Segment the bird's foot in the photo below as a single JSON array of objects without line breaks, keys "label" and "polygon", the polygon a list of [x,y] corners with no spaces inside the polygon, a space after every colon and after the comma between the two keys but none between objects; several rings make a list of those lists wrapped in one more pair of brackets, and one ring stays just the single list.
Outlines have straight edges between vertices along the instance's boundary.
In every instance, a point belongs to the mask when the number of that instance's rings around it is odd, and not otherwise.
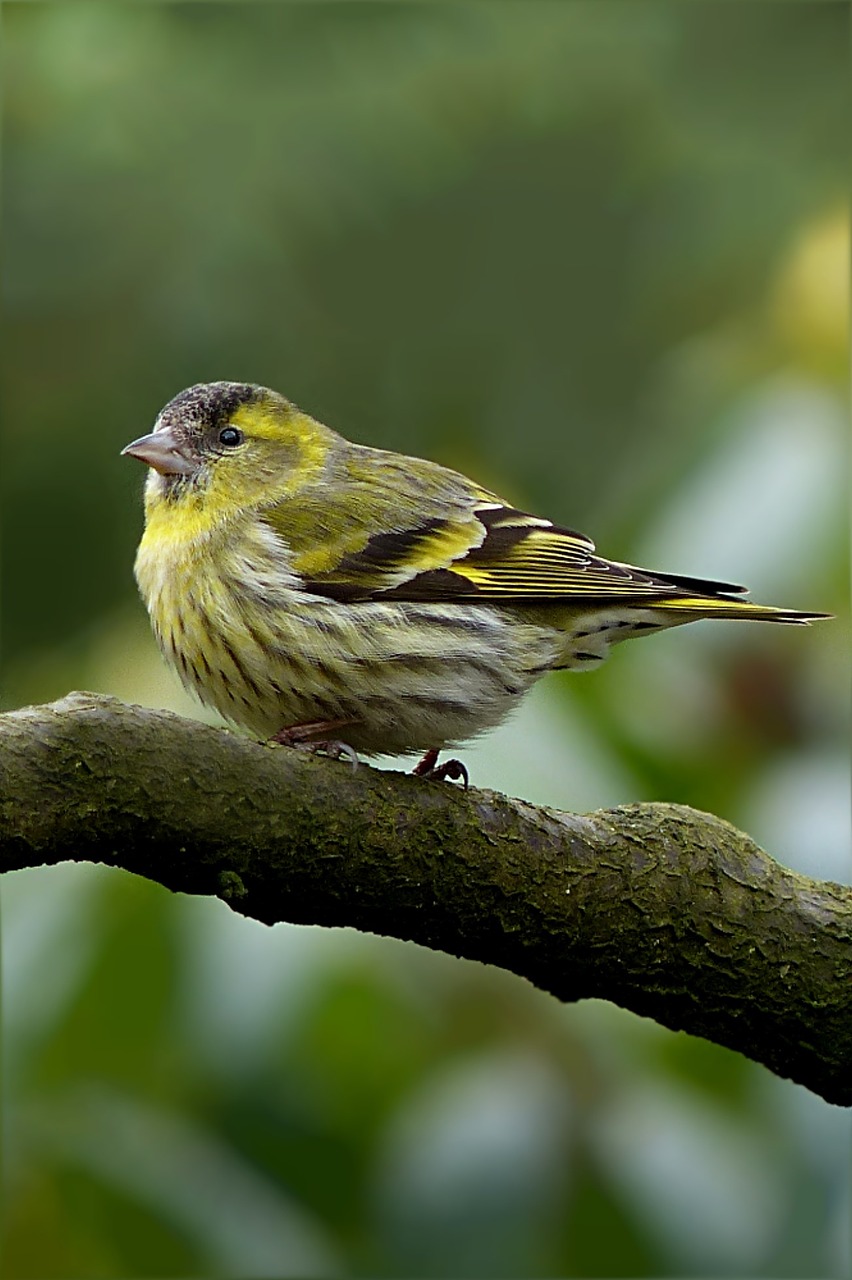
[{"label": "bird's foot", "polygon": [[333,738],[315,738],[316,734],[328,733],[356,722],[351,719],[332,720],[311,722],[284,727],[269,739],[270,743],[325,755],[333,759],[347,759],[355,770],[359,762],[357,754],[351,746],[344,742]]},{"label": "bird's foot", "polygon": [[468,772],[464,764],[457,759],[450,759],[442,764],[438,764],[439,749],[432,748],[427,751],[412,771],[413,774],[427,780],[461,780],[466,791],[469,786],[469,779]]}]

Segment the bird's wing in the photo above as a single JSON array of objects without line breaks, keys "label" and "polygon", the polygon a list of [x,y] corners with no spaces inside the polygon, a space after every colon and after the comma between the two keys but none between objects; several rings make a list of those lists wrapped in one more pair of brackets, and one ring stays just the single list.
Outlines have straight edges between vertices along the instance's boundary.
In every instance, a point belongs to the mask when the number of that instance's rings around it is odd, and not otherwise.
[{"label": "bird's wing", "polygon": [[335,478],[334,486],[277,504],[263,516],[287,544],[306,591],[340,601],[390,599],[427,602],[480,601],[484,603],[648,601],[679,595],[743,592],[739,586],[665,574],[658,575],[595,556],[593,542],[584,535],[517,509],[460,475],[429,463],[398,458],[383,454],[381,464]]},{"label": "bird's wing", "polygon": [[683,577],[653,574],[626,564],[606,560],[594,554],[594,544],[583,535],[511,507],[491,504],[478,508],[473,516],[486,532],[482,542],[441,567],[417,573],[383,594],[410,600],[446,600],[461,599],[519,603],[540,601],[613,603],[652,601],[677,595],[739,593],[746,589],[737,585]]}]

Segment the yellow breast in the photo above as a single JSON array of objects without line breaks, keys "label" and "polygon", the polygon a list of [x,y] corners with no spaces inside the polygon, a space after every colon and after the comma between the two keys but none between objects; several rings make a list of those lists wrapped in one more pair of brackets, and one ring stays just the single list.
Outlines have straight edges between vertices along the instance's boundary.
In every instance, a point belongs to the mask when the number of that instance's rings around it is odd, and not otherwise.
[{"label": "yellow breast", "polygon": [[264,523],[249,515],[217,523],[197,511],[161,510],[162,504],[154,504],[147,512],[146,528],[137,553],[134,572],[160,648],[185,685],[228,718],[245,723],[255,722],[262,706],[268,716],[273,619],[288,614],[297,581],[289,567],[289,552]]}]

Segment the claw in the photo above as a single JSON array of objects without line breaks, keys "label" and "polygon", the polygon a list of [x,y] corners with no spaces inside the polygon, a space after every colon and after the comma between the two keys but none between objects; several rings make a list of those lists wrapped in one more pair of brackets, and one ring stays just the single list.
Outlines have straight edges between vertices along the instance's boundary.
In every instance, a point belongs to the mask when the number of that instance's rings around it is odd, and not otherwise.
[{"label": "claw", "polygon": [[302,749],[314,752],[319,751],[333,759],[347,759],[352,766],[353,772],[358,768],[359,758],[354,749],[347,743],[337,740],[324,740],[313,743],[297,744]]},{"label": "claw", "polygon": [[355,771],[359,763],[358,755],[350,745],[340,740],[327,738],[321,739],[314,738],[314,734],[332,731],[355,723],[351,718],[335,720],[311,722],[282,728],[268,742],[314,753],[322,753],[332,759],[347,759]]}]

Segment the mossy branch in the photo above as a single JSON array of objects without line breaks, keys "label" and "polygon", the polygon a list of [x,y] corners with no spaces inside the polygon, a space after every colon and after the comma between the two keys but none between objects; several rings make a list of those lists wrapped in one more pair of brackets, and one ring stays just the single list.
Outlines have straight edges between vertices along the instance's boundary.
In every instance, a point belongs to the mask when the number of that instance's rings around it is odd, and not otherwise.
[{"label": "mossy branch", "polygon": [[278,921],[356,927],[506,968],[566,1002],[595,996],[736,1050],[840,1105],[852,1105],[852,888],[806,878],[776,864],[746,836],[716,817],[671,804],[637,804],[580,816],[535,807],[497,794],[436,783],[256,744],[222,730],[100,696],[77,693],[55,703],[0,715],[0,871],[70,860],[103,862],[144,876],[176,891],[221,897],[234,910],[269,924]]}]

